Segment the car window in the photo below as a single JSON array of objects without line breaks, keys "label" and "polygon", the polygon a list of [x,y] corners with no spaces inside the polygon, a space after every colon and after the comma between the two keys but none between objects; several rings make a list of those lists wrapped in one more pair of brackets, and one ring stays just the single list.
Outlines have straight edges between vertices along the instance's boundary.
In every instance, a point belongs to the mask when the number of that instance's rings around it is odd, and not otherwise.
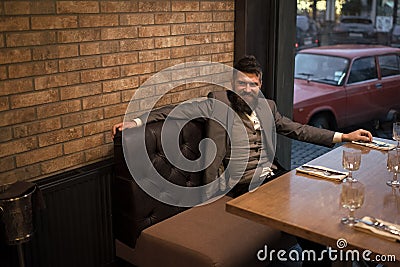
[{"label": "car window", "polygon": [[312,54],[300,53],[295,56],[295,78],[300,79],[304,79],[312,81],[334,85],[342,85],[346,72],[348,68],[348,60],[344,58],[332,56],[320,55]]},{"label": "car window", "polygon": [[374,57],[366,57],[364,58],[356,59],[353,63],[351,69],[348,81],[349,84],[373,79],[377,78],[377,73],[375,61]]},{"label": "car window", "polygon": [[399,57],[399,55],[383,55],[378,57],[382,77],[384,77],[396,75],[400,74]]}]

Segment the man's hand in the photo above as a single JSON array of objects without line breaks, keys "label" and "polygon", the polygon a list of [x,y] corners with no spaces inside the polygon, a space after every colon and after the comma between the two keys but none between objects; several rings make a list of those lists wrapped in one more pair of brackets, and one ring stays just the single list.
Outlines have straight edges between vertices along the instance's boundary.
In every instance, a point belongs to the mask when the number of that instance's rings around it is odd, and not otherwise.
[{"label": "man's hand", "polygon": [[132,128],[137,126],[137,123],[134,121],[130,121],[132,122],[122,122],[114,125],[112,129],[112,137],[114,137],[117,131],[117,128],[120,132],[121,131],[127,128]]},{"label": "man's hand", "polygon": [[342,136],[342,140],[343,142],[358,141],[367,142],[371,142],[373,138],[371,133],[369,131],[361,129],[357,130],[347,134],[343,134]]}]

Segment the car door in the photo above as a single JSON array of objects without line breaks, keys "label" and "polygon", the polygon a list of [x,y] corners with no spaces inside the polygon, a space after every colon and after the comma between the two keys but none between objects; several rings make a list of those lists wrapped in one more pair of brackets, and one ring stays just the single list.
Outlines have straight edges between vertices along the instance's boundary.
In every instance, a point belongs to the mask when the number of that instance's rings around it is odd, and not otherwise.
[{"label": "car door", "polygon": [[381,80],[380,79],[381,86],[376,89],[373,93],[373,97],[379,109],[379,112],[382,118],[385,118],[387,114],[390,110],[400,110],[400,55],[396,54],[388,54],[384,55],[378,56],[378,65],[380,70]]},{"label": "car door", "polygon": [[346,90],[346,111],[347,125],[352,125],[373,119],[379,111],[376,101],[373,98],[375,91],[380,90],[379,85],[377,69],[375,59],[376,58],[372,56],[355,59],[351,64],[349,74],[345,88]]}]

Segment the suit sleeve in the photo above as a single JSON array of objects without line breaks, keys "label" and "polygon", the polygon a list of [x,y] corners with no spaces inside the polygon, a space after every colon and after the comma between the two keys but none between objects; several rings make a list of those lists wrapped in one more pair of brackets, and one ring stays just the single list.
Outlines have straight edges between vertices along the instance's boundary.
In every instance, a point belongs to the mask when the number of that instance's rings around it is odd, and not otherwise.
[{"label": "suit sleeve", "polygon": [[277,133],[290,138],[293,139],[306,142],[329,147],[333,147],[334,144],[333,141],[334,132],[326,129],[322,129],[307,125],[295,122],[288,118],[280,114],[274,101],[268,100],[275,121]]}]

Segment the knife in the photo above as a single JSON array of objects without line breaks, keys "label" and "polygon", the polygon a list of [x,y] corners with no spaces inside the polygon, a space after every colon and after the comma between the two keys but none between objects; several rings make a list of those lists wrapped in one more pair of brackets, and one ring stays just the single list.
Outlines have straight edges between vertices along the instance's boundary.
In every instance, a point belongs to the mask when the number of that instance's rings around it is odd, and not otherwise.
[{"label": "knife", "polygon": [[304,165],[300,166],[303,167],[316,170],[324,172],[326,172],[339,175],[348,175],[346,174],[348,173],[339,171],[328,169],[327,169],[320,167],[317,166],[304,164]]},{"label": "knife", "polygon": [[382,223],[379,224],[381,225],[378,225],[372,222],[360,219],[356,221],[359,222],[360,222],[366,225],[371,226],[377,229],[382,230],[386,232],[390,233],[394,235],[400,236],[400,230],[396,229],[398,228],[393,228],[389,226]]}]

